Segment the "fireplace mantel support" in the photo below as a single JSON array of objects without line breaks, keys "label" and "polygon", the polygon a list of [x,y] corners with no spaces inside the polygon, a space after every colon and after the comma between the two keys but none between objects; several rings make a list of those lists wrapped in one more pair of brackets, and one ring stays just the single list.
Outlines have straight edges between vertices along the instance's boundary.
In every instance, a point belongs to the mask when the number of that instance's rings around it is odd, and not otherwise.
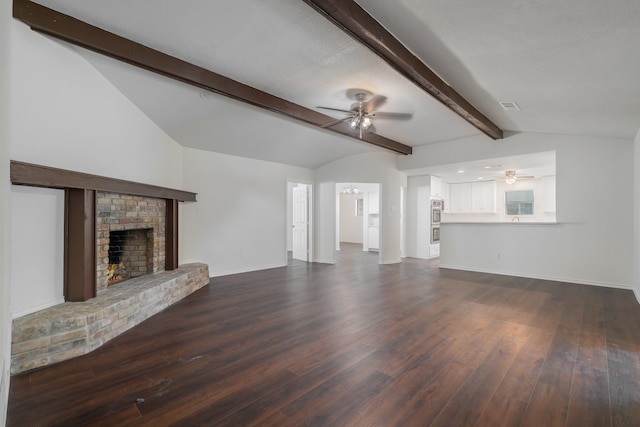
[{"label": "fireplace mantel support", "polygon": [[95,236],[95,215],[96,209],[95,190],[81,189],[65,189],[64,273],[64,296],[66,301],[85,301],[96,296],[96,278],[95,271],[96,259]]},{"label": "fireplace mantel support", "polygon": [[10,162],[10,174],[12,184],[61,189],[65,190],[64,259],[64,296],[66,301],[85,301],[96,296],[96,191],[104,191],[162,199],[166,202],[165,270],[170,271],[178,268],[178,202],[183,201],[196,201],[196,193],[128,181],[14,161]]},{"label": "fireplace mantel support", "polygon": [[178,268],[178,202],[174,199],[166,200],[166,230],[165,261],[165,270],[169,271]]}]

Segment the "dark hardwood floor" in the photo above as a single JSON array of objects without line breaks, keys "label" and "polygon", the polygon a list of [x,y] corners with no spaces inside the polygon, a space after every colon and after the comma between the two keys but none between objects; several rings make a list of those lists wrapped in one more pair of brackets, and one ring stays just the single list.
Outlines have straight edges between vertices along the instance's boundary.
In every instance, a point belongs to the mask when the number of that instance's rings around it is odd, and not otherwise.
[{"label": "dark hardwood floor", "polygon": [[216,278],[207,286],[86,356],[11,378],[8,420],[10,426],[89,425],[268,426],[640,426],[640,308],[631,291],[440,269],[437,260],[408,259],[397,265],[377,265],[377,255],[361,252],[357,246],[343,245],[337,266],[294,262],[289,267]]}]

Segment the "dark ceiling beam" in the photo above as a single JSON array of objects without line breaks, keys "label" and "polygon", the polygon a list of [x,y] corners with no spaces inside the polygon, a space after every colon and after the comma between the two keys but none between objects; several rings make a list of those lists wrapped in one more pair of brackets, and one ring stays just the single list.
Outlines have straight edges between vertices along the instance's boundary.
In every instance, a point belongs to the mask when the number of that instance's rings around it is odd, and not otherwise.
[{"label": "dark ceiling beam", "polygon": [[[130,64],[206,90],[231,98],[319,127],[334,120],[334,118],[275,96],[216,73],[99,28],[77,19],[28,0],[13,0],[13,17],[24,22],[36,31],[65,41]],[[344,122],[326,129],[328,130],[402,154],[412,154],[412,147],[374,133],[363,133],[362,138]]]},{"label": "dark ceiling beam", "polygon": [[355,39],[367,47],[400,73],[426,92],[434,97],[491,138],[500,140],[503,136],[503,131],[441,79],[437,75],[378,22],[353,0],[303,0],[309,5]]}]

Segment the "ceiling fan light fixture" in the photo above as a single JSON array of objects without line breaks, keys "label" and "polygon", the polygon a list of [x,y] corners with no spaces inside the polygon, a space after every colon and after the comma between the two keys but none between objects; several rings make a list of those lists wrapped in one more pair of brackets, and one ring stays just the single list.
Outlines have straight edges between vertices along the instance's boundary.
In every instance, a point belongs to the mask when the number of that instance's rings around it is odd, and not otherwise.
[{"label": "ceiling fan light fixture", "polygon": [[360,123],[360,118],[359,116],[355,116],[349,121],[349,125],[352,129],[356,129]]},{"label": "ceiling fan light fixture", "polygon": [[505,183],[509,185],[511,185],[515,183],[516,181],[515,171],[506,171],[505,174]]},{"label": "ceiling fan light fixture", "polygon": [[370,117],[366,116],[362,119],[361,124],[361,126],[363,130],[366,130],[370,128],[372,124],[372,121]]},{"label": "ceiling fan light fixture", "polygon": [[341,194],[358,194],[360,193],[360,189],[352,184],[348,185],[350,186],[346,186],[341,190]]},{"label": "ceiling fan light fixture", "polygon": [[506,178],[505,180],[506,184],[511,185],[515,183],[516,179],[512,177],[510,178]]}]

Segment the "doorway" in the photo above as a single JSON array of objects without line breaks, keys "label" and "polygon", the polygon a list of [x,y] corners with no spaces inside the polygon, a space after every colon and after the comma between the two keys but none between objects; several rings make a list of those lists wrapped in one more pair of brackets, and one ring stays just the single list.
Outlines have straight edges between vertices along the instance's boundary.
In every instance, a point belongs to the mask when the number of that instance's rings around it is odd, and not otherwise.
[{"label": "doorway", "polygon": [[347,183],[336,183],[336,251],[340,250],[341,244],[360,245],[364,252],[380,253],[380,185],[376,183]]},{"label": "doorway", "polygon": [[312,195],[312,184],[297,182],[287,182],[287,222],[286,226],[287,234],[287,263],[291,260],[297,260],[307,262],[312,261],[312,213],[311,205]]}]

